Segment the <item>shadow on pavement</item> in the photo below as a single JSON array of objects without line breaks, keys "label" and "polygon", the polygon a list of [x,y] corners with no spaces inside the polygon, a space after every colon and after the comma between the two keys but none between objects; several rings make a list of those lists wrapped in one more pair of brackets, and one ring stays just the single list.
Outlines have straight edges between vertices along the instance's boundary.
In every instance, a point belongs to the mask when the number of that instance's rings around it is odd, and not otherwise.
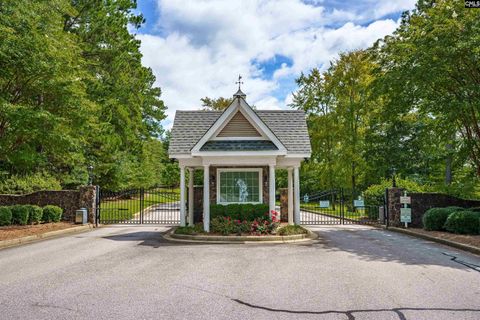
[{"label": "shadow on pavement", "polygon": [[474,255],[452,248],[445,247],[428,241],[374,228],[358,228],[312,227],[312,229],[319,234],[319,241],[311,246],[318,249],[322,249],[335,252],[347,252],[365,261],[375,261],[396,262],[407,265],[435,265],[453,268],[476,271],[480,271],[480,258]]}]

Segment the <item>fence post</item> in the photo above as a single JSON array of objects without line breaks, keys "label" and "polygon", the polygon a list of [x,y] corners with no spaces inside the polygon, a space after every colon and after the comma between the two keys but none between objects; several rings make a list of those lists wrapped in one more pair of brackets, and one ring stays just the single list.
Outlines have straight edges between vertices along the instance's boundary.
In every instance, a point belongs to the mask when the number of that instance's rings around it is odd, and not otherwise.
[{"label": "fence post", "polygon": [[140,224],[143,224],[144,206],[144,188],[140,188]]},{"label": "fence post", "polygon": [[388,188],[385,189],[384,200],[384,212],[386,223],[386,227],[388,230],[389,226],[389,207],[388,203],[389,199]]},{"label": "fence post", "polygon": [[100,192],[100,188],[97,184],[97,186],[95,186],[95,196],[96,200],[95,213],[95,227],[98,227],[98,225],[100,218],[100,209],[101,203]]},{"label": "fence post", "polygon": [[340,211],[341,213],[341,223],[342,225],[345,224],[345,204],[344,193],[344,189],[342,188],[341,187],[340,192],[341,202],[340,200],[341,207]]}]

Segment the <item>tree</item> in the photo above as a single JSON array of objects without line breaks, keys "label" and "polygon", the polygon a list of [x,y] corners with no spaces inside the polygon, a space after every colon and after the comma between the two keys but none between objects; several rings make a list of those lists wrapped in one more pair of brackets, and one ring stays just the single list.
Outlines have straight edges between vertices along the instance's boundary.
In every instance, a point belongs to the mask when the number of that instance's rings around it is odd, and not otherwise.
[{"label": "tree", "polygon": [[165,106],[160,98],[161,90],[154,86],[155,78],[151,70],[141,65],[140,42],[128,31],[139,27],[144,20],[142,16],[133,13],[137,2],[133,0],[102,1],[94,0],[56,0],[48,2],[35,0],[31,1],[6,1],[0,7],[0,171],[6,178],[32,176],[37,180],[43,177],[50,182],[52,176],[64,186],[74,187],[87,182],[86,166],[93,164],[95,168],[95,182],[105,188],[116,189],[141,185],[145,187],[159,183],[161,175],[153,164],[165,155],[160,139],[163,132],[160,121],[165,118]]},{"label": "tree", "polygon": [[207,97],[203,97],[205,98],[201,98],[202,106],[205,109],[203,110],[221,111],[225,110],[232,102],[233,100],[232,98],[228,98],[220,97],[216,99],[214,99]]},{"label": "tree", "polygon": [[[478,89],[480,84],[480,39],[478,35],[480,30],[480,12],[476,10],[465,10],[462,2],[453,0],[435,1],[420,0],[415,10],[405,13],[400,26],[392,36],[388,36],[377,42],[372,51],[380,67],[377,85],[388,99],[386,101],[390,108],[398,111],[415,110],[430,117],[435,122],[436,134],[444,140],[441,145],[446,163],[450,162],[449,158],[454,154],[460,155],[460,164],[465,165],[461,158],[466,153],[468,157],[468,165],[474,168],[476,175],[480,178],[480,93]],[[455,146],[456,152],[451,151]]]}]

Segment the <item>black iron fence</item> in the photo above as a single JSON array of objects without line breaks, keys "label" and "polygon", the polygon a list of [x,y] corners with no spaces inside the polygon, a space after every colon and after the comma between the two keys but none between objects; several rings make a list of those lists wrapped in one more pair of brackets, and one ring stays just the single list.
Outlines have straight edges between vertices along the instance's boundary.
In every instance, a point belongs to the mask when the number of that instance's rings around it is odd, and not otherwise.
[{"label": "black iron fence", "polygon": [[170,187],[160,186],[146,189],[142,188],[117,191],[99,190],[99,196],[97,202],[97,222],[101,224],[180,224],[180,197],[178,188]]},{"label": "black iron fence", "polygon": [[300,206],[301,210],[300,223],[305,224],[378,224],[383,221],[383,212],[378,205],[371,205],[367,203],[362,199],[353,199],[350,193],[346,193],[344,189],[335,189],[316,192],[311,194],[305,194],[301,197]]}]

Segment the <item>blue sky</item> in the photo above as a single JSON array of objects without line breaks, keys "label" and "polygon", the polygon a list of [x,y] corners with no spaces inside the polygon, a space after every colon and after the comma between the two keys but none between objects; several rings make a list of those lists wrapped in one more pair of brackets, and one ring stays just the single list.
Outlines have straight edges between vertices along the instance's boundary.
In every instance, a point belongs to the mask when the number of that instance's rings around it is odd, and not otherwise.
[{"label": "blue sky", "polygon": [[414,8],[415,0],[360,0],[356,1],[328,0],[161,0],[138,0],[138,11],[144,15],[146,22],[139,30],[131,30],[142,42],[143,63],[152,69],[157,79],[156,85],[162,87],[162,98],[168,107],[167,118],[163,124],[168,130],[171,126],[175,111],[201,108],[200,98],[207,96],[214,98],[231,96],[236,90],[235,80],[241,73],[244,81],[243,89],[247,95],[247,101],[260,109],[288,109],[292,92],[296,90],[295,79],[303,72],[307,73],[314,67],[325,69],[341,52],[370,46],[375,40],[393,32],[398,25],[401,12]]}]

